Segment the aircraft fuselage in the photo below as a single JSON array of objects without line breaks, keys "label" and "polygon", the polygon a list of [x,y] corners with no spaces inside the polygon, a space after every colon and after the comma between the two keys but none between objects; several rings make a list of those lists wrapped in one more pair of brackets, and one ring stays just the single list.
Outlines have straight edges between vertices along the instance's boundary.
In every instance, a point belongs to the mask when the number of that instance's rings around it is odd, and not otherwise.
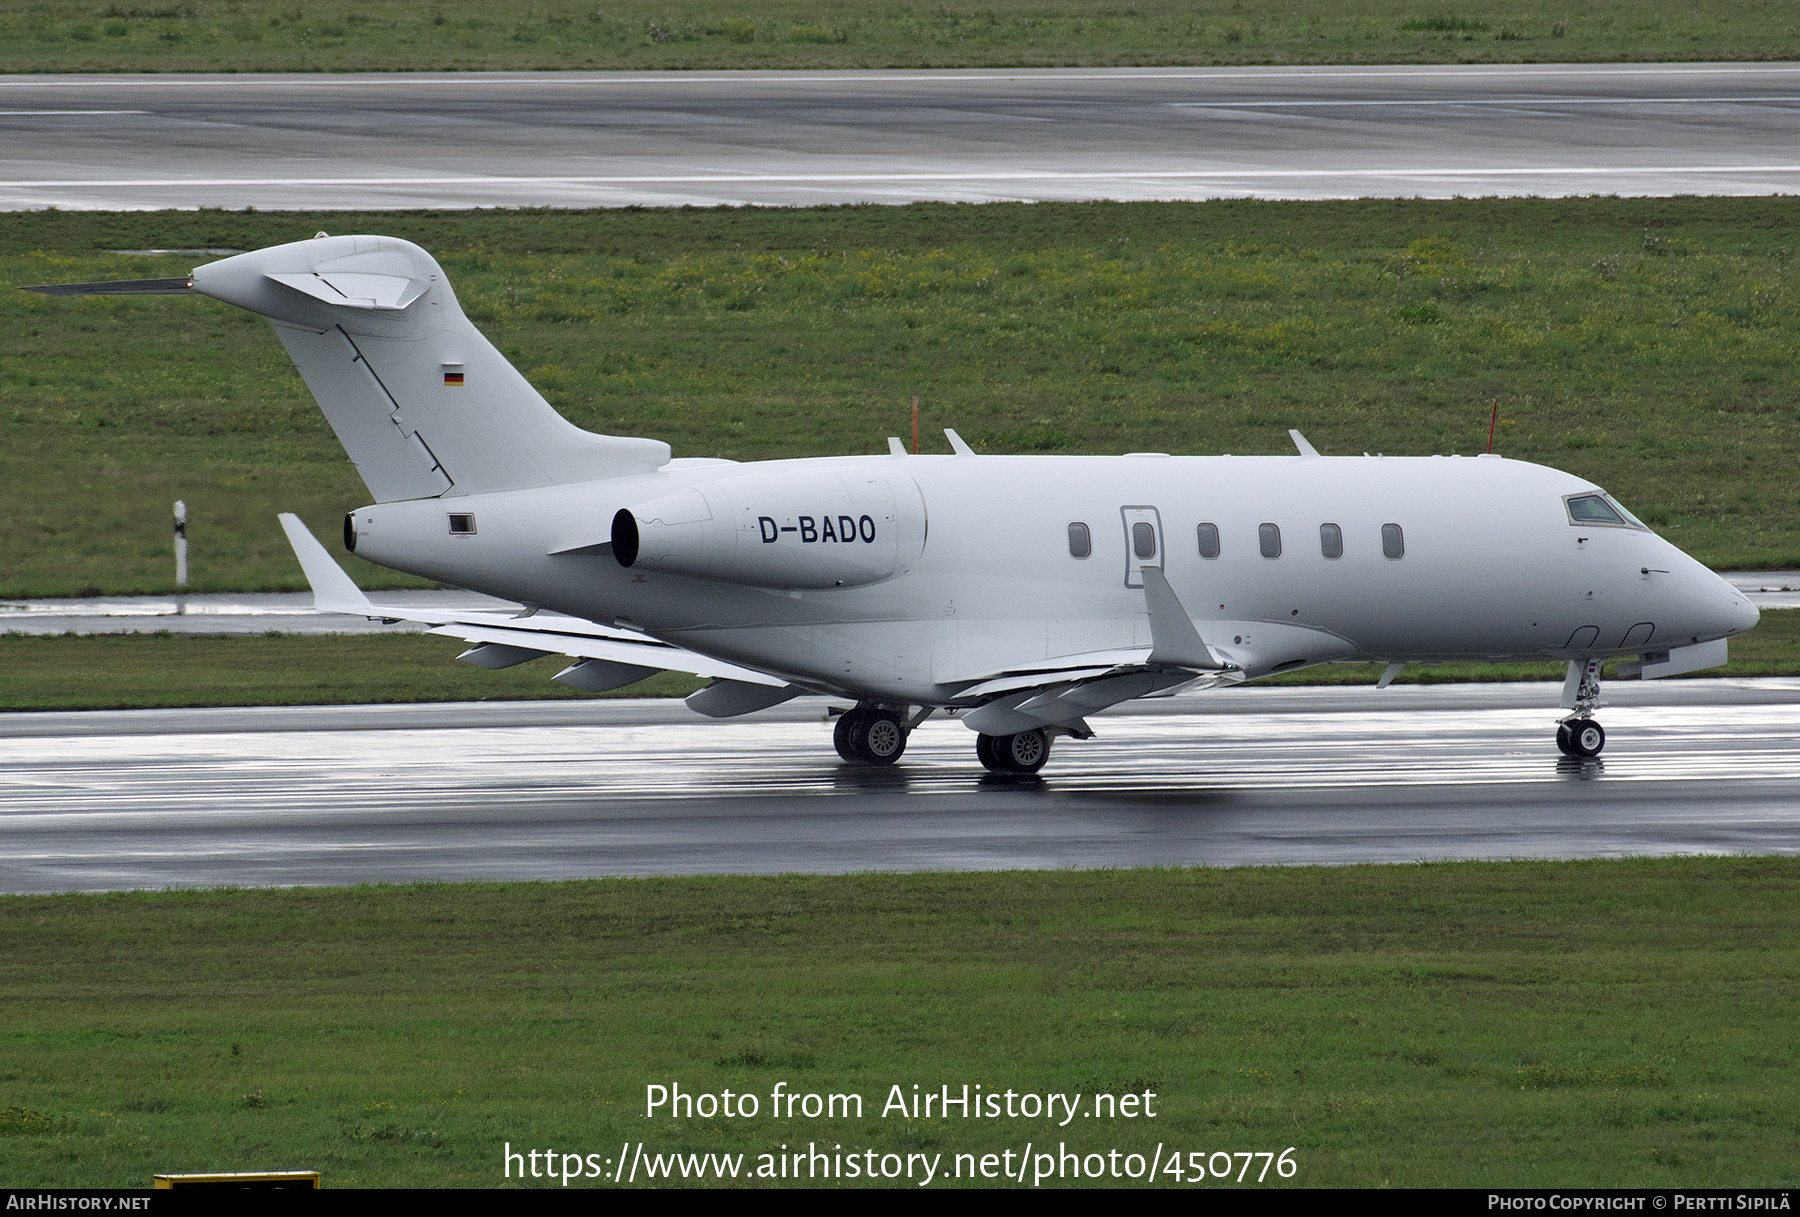
[{"label": "aircraft fuselage", "polygon": [[[381,504],[353,512],[356,553],[386,566],[556,611],[633,628],[685,647],[845,695],[925,705],[952,704],[972,681],[1066,657],[1150,647],[1141,566],[1158,566],[1216,653],[1251,677],[1330,660],[1410,661],[1593,658],[1727,638],[1755,624],[1756,612],[1729,584],[1644,527],[1575,522],[1565,501],[1599,489],[1565,472],[1497,457],[955,456],[827,458],[750,464],[678,461],[655,473],[572,485]],[[711,542],[674,540],[625,568],[610,544],[616,513],[674,501],[672,533],[712,528]],[[710,564],[718,578],[681,573]],[[855,502],[856,482],[874,489]],[[757,562],[778,564],[762,579]]]}]

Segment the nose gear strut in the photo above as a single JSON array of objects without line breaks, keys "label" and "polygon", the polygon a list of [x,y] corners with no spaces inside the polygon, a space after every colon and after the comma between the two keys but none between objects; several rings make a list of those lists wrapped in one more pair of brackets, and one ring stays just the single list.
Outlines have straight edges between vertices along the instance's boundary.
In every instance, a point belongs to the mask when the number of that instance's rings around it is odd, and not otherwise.
[{"label": "nose gear strut", "polygon": [[1599,677],[1602,661],[1598,659],[1570,660],[1561,703],[1562,707],[1573,712],[1559,720],[1556,736],[1557,747],[1567,756],[1582,758],[1596,757],[1605,745],[1605,730],[1590,716],[1601,706]]}]

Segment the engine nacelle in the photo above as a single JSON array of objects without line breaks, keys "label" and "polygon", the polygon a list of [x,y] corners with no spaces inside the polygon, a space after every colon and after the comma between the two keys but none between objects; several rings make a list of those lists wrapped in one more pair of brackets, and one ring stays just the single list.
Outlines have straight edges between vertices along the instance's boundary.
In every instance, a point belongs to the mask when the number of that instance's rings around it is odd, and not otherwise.
[{"label": "engine nacelle", "polygon": [[612,525],[612,552],[621,565],[759,587],[801,589],[859,586],[884,580],[906,570],[922,551],[925,537],[925,508],[917,485],[906,476],[880,468],[836,468],[769,472],[726,478],[617,512]]}]

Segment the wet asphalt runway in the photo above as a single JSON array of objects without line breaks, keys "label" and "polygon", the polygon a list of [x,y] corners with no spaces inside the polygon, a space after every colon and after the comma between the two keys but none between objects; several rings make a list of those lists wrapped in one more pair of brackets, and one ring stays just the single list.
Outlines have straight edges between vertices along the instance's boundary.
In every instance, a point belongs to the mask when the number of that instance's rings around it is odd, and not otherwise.
[{"label": "wet asphalt runway", "polygon": [[0,715],[0,892],[224,885],[308,885],[431,879],[548,879],[598,875],[1384,861],[1800,851],[1800,680],[1702,681],[1609,685],[1608,748],[1598,763],[1561,759],[1551,740],[1557,685],[1481,685],[1338,689],[1242,689],[1146,703],[1099,717],[1096,741],[1061,741],[1039,779],[984,777],[965,727],[939,719],[923,725],[896,769],[848,768],[832,754],[822,701],[808,699],[730,723],[701,721],[676,702],[515,703]]},{"label": "wet asphalt runway", "polygon": [[0,80],[0,208],[372,208],[762,204],[1004,200],[1771,194],[1800,190],[1800,64],[1619,64],[1404,67],[1065,69],[922,71],[371,74],[11,77]]}]

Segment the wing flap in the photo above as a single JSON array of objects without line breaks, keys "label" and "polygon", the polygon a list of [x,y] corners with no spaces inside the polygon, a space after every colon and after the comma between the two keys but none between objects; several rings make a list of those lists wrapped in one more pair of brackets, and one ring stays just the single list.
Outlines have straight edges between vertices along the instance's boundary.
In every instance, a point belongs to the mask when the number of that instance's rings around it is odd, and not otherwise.
[{"label": "wing flap", "polygon": [[1114,667],[1142,665],[1148,661],[1151,651],[1150,647],[1130,647],[1065,655],[1041,661],[1028,661],[1004,667],[983,669],[960,674],[940,682],[952,684],[968,681],[987,682],[1015,676],[1037,675],[1037,683],[1046,683],[1058,674],[1087,668],[1110,669]]},{"label": "wing flap", "polygon": [[1022,673],[989,680],[962,691],[958,696],[964,698],[985,698],[1016,691],[1094,679],[1115,671],[1114,666],[1084,667]]}]

